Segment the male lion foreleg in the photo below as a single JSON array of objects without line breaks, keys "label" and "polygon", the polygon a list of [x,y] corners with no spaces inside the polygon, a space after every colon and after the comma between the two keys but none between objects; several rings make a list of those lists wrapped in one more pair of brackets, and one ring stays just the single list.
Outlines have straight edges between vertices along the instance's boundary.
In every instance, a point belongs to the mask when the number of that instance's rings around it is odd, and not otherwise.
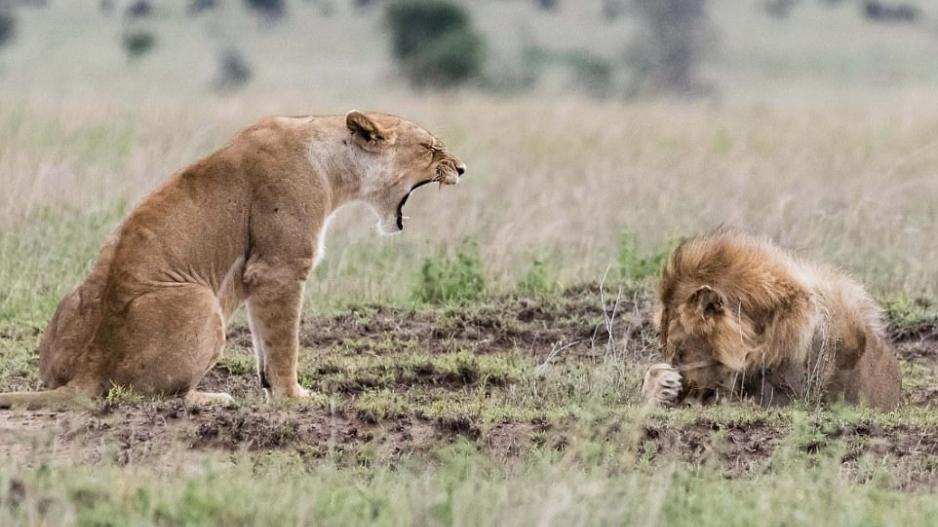
[{"label": "male lion foreleg", "polygon": [[298,338],[300,315],[304,286],[304,281],[296,278],[298,273],[283,270],[253,274],[250,279],[250,293],[247,301],[252,335],[258,360],[259,374],[262,384],[266,384],[273,398],[292,398],[307,397],[309,392],[299,385],[297,372]]}]

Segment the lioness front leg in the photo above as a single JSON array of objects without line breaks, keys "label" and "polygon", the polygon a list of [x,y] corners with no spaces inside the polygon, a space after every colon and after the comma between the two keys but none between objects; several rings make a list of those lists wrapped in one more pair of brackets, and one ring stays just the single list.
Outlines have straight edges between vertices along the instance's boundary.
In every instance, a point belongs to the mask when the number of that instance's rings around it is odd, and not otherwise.
[{"label": "lioness front leg", "polygon": [[682,383],[682,379],[678,370],[666,363],[657,363],[650,367],[644,377],[642,389],[642,394],[646,403],[658,405],[670,406],[676,403],[681,395]]},{"label": "lioness front leg", "polygon": [[309,266],[302,262],[297,265],[284,265],[272,266],[268,264],[256,263],[251,264],[245,274],[245,280],[249,285],[248,310],[258,361],[259,374],[263,384],[268,387],[271,397],[275,399],[308,397],[309,393],[298,384],[297,362],[299,325],[305,277]]}]

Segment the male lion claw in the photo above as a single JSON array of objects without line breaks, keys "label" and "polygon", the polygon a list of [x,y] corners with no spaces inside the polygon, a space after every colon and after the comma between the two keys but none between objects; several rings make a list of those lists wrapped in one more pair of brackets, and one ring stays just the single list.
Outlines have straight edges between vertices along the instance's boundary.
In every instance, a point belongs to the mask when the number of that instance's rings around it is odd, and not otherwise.
[{"label": "male lion claw", "polygon": [[657,363],[650,367],[644,377],[642,389],[642,394],[647,404],[655,405],[670,406],[676,403],[681,393],[682,387],[682,380],[681,375],[678,370],[666,363]]}]

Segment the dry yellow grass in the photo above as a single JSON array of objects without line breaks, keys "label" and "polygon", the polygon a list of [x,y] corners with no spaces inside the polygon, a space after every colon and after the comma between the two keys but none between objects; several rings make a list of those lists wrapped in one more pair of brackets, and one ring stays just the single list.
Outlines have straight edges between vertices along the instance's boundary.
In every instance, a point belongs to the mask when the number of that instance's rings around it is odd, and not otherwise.
[{"label": "dry yellow grass", "polygon": [[[489,274],[505,278],[540,252],[555,256],[567,282],[597,277],[613,260],[617,235],[627,228],[649,249],[675,238],[725,223],[772,236],[787,246],[846,268],[880,293],[934,294],[937,281],[938,171],[937,108],[928,104],[928,94],[902,93],[887,103],[872,106],[850,101],[835,105],[825,102],[719,106],[687,103],[605,103],[574,99],[507,100],[476,95],[423,98],[387,97],[377,107],[412,117],[440,133],[471,167],[464,184],[454,189],[420,191],[408,205],[409,229],[388,244],[374,233],[372,216],[364,208],[345,209],[330,230],[325,274],[345,277],[321,276],[321,287],[356,290],[355,297],[383,297],[375,288],[396,288],[375,272],[356,273],[354,267],[381,254],[382,272],[408,273],[416,255],[430,254],[470,236],[478,240]],[[81,98],[51,101],[38,97],[24,97],[13,107],[0,108],[0,170],[6,191],[0,197],[0,214],[5,232],[19,228],[36,208],[108,209],[122,201],[135,201],[176,170],[223,143],[237,129],[263,114],[344,110],[315,107],[298,94],[273,100],[256,95],[191,103],[170,100],[121,105]]]},{"label": "dry yellow grass", "polygon": [[[331,17],[318,16],[315,6],[291,3],[292,15],[277,28],[264,28],[230,8],[219,19],[185,19],[183,3],[167,3],[152,23],[161,40],[153,55],[129,65],[117,46],[121,22],[76,3],[57,3],[44,10],[24,11],[20,39],[0,57],[0,235],[0,305],[28,305],[37,280],[50,296],[72,286],[121,211],[175,171],[223,144],[233,132],[265,114],[340,113],[352,108],[385,110],[412,118],[443,136],[470,167],[464,185],[441,193],[425,188],[408,204],[409,230],[393,240],[377,239],[369,213],[358,207],[344,211],[329,233],[328,254],[309,293],[320,301],[405,298],[410,279],[423,256],[447,250],[467,236],[478,240],[488,274],[499,284],[512,284],[534,255],[551,258],[564,282],[598,278],[613,260],[620,232],[633,231],[643,249],[652,250],[675,238],[725,223],[764,234],[809,256],[841,266],[871,287],[880,297],[936,295],[938,220],[938,109],[933,102],[933,69],[922,51],[926,35],[899,27],[870,27],[843,9],[803,8],[789,24],[771,21],[746,2],[718,3],[712,16],[724,35],[722,55],[707,68],[709,77],[719,79],[725,98],[713,102],[628,102],[553,95],[550,87],[508,98],[468,91],[439,96],[413,93],[394,79],[376,11],[361,17],[342,7]],[[598,1],[546,15],[512,4],[486,4],[473,11],[501,60],[511,61],[519,36],[556,49],[589,49],[605,57],[617,57],[631,23],[627,17],[611,24],[600,19]],[[208,90],[216,50],[236,40],[256,67],[254,82],[238,94],[221,97]],[[59,238],[44,238],[57,222],[69,225],[67,248]],[[87,220],[89,211],[107,211],[100,219]],[[837,28],[834,36],[817,31],[819,27]],[[36,216],[51,207],[56,216]]]}]

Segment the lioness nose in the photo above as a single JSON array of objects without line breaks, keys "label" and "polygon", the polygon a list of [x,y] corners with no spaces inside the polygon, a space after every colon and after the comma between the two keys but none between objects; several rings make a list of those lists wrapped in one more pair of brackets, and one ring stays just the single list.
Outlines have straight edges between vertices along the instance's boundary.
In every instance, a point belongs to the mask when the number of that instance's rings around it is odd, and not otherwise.
[{"label": "lioness nose", "polygon": [[466,172],[466,168],[467,168],[465,163],[461,163],[457,165],[456,164],[456,169],[459,176],[461,176]]}]

